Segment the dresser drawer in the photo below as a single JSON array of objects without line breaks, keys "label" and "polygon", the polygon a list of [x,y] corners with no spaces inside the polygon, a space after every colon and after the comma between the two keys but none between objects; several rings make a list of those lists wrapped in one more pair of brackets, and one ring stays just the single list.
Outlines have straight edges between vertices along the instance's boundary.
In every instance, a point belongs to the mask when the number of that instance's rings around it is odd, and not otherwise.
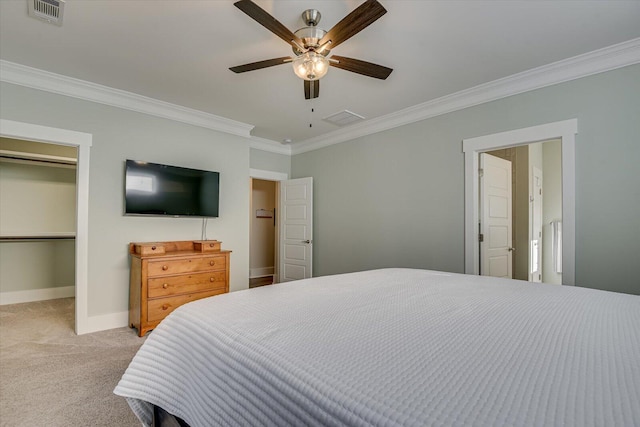
[{"label": "dresser drawer", "polygon": [[163,277],[148,279],[148,298],[152,298],[170,296],[180,294],[197,292],[209,290],[226,290],[226,271],[215,271],[212,272],[189,274],[177,276]]},{"label": "dresser drawer", "polygon": [[158,321],[164,319],[167,315],[180,306],[189,302],[216,295],[225,293],[225,289],[213,290],[208,291],[157,299],[148,301],[147,306],[147,320],[150,322]]},{"label": "dresser drawer", "polygon": [[203,257],[187,259],[148,261],[148,277],[185,273],[212,270],[222,270],[226,268],[226,260],[225,256],[212,256],[208,257]]}]

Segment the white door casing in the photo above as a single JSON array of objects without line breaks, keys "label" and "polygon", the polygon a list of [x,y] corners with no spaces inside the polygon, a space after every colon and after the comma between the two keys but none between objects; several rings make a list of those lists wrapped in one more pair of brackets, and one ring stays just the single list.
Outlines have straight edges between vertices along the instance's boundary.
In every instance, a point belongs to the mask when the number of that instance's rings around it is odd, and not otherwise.
[{"label": "white door casing", "polygon": [[531,171],[529,200],[530,204],[529,256],[529,281],[534,282],[542,282],[542,235],[543,207],[542,203],[543,195],[543,182],[542,171],[536,167],[532,167]]},{"label": "white door casing", "polygon": [[279,273],[281,282],[303,279],[312,277],[312,249],[313,245],[312,202],[313,197],[312,186],[312,177],[280,181],[280,264]]},{"label": "white door casing", "polygon": [[513,278],[512,243],[512,166],[510,161],[499,158],[486,153],[480,153],[480,232],[482,236],[480,247],[481,274],[487,276]]}]

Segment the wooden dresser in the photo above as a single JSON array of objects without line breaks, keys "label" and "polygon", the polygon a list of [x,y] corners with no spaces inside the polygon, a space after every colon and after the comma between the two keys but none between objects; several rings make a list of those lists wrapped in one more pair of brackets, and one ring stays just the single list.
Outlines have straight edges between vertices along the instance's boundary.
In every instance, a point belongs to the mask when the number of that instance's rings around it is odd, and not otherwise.
[{"label": "wooden dresser", "polygon": [[130,243],[131,265],[129,311],[129,327],[135,327],[141,337],[156,326],[170,313],[181,305],[198,299],[229,292],[229,264],[231,251],[221,250],[221,243],[214,240],[206,241],[183,241]]}]

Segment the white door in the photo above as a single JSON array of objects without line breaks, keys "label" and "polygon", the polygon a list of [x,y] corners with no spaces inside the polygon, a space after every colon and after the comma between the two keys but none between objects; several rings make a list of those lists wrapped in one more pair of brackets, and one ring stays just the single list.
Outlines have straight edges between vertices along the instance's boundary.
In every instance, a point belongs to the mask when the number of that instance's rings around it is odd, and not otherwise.
[{"label": "white door", "polygon": [[280,232],[279,281],[284,282],[312,277],[312,245],[313,241],[312,230],[312,177],[280,181]]},{"label": "white door", "polygon": [[488,276],[513,278],[512,255],[513,248],[512,243],[512,183],[511,162],[482,152],[480,158],[480,241],[480,274]]},{"label": "white door", "polygon": [[543,209],[542,200],[543,194],[542,187],[543,183],[542,178],[542,171],[536,167],[532,167],[532,173],[530,181],[530,238],[529,281],[538,282],[542,282],[542,229]]}]

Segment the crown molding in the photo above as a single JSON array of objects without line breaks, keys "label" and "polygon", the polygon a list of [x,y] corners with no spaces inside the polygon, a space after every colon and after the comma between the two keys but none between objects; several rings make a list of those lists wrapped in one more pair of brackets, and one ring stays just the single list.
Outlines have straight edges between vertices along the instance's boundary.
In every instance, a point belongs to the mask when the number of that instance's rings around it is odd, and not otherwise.
[{"label": "crown molding", "polygon": [[207,113],[124,91],[18,64],[0,59],[0,81],[94,102],[164,118],[223,132],[248,138],[254,126]]},{"label": "crown molding", "polygon": [[254,136],[250,137],[250,148],[261,150],[278,154],[291,155],[292,150],[290,145],[284,145],[275,141]]},{"label": "crown molding", "polygon": [[250,133],[254,126],[211,114],[112,88],[6,61],[0,59],[0,81],[99,103],[181,122],[248,138],[252,148],[284,155],[300,154],[423,120],[506,97],[634,64],[640,63],[640,37],[628,41],[503,78],[401,110],[381,117],[368,120],[290,145],[283,145],[275,141],[251,136]]},{"label": "crown molding", "polygon": [[292,154],[296,155],[412,123],[525,92],[640,63],[640,37],[625,42],[536,68],[442,97],[383,116],[362,122],[297,143],[292,146]]}]

